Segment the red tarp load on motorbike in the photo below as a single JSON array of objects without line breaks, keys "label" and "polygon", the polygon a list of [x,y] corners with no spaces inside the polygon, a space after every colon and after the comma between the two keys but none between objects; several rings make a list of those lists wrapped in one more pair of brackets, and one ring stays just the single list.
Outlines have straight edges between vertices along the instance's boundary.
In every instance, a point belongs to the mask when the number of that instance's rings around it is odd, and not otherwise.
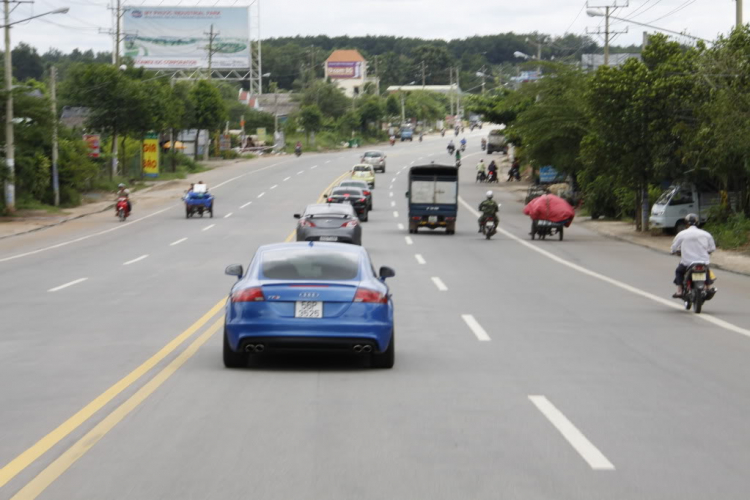
[{"label": "red tarp load on motorbike", "polygon": [[523,212],[534,220],[545,220],[553,222],[562,222],[567,221],[565,226],[569,227],[575,215],[573,207],[565,200],[555,195],[547,194],[538,197],[534,199],[526,205]]}]

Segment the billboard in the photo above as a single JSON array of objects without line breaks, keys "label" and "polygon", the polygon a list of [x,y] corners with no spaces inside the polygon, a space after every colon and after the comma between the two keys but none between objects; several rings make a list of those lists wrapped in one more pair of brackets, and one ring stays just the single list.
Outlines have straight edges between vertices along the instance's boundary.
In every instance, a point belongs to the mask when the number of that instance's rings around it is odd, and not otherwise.
[{"label": "billboard", "polygon": [[240,69],[249,68],[250,62],[248,7],[140,7],[127,7],[123,17],[123,24],[125,35],[124,54],[134,60],[135,66],[151,69],[191,69],[208,67],[210,34],[213,30],[214,36],[211,46],[211,67],[217,69]]},{"label": "billboard", "polygon": [[344,79],[361,78],[362,74],[362,62],[327,62],[327,76],[331,78]]},{"label": "billboard", "polygon": [[159,147],[158,134],[147,134],[143,142],[142,165],[143,175],[150,177],[157,177],[159,173]]},{"label": "billboard", "polygon": [[100,158],[100,136],[95,134],[83,134],[83,140],[88,144],[89,150],[88,156],[92,158]]}]

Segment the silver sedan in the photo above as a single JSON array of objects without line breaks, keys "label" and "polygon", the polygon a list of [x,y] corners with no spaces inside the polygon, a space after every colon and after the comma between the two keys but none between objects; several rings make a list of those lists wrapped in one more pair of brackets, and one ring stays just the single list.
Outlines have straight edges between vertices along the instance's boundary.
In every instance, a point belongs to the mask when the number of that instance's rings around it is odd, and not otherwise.
[{"label": "silver sedan", "polygon": [[361,246],[362,238],[362,231],[360,222],[352,205],[347,203],[333,203],[331,204],[318,204],[308,205],[303,214],[293,214],[299,221],[296,231],[296,241],[320,241],[350,243]]}]

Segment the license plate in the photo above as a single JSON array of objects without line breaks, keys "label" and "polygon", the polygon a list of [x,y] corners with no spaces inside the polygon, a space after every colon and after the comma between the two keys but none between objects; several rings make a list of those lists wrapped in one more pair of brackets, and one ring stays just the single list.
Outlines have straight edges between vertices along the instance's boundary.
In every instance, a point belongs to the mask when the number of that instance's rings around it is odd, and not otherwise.
[{"label": "license plate", "polygon": [[431,223],[437,223],[438,221],[438,216],[428,216],[428,222]]},{"label": "license plate", "polygon": [[494,228],[494,222],[490,222],[492,221],[488,222],[487,221],[486,226],[489,230],[490,229]]},{"label": "license plate", "polygon": [[338,241],[338,237],[336,236],[322,236],[318,239],[321,241],[325,241],[332,242]]},{"label": "license plate", "polygon": [[319,301],[297,301],[295,305],[295,317],[299,318],[318,319],[323,318],[323,302]]},{"label": "license plate", "polygon": [[693,281],[706,281],[706,274],[705,272],[703,273],[693,273],[692,276]]}]

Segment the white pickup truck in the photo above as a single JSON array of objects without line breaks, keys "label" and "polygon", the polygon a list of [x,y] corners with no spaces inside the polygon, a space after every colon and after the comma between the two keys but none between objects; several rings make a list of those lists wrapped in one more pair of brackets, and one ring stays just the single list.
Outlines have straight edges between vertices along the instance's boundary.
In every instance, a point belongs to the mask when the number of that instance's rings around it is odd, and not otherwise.
[{"label": "white pickup truck", "polygon": [[707,220],[709,209],[721,203],[721,195],[719,191],[705,188],[699,190],[694,183],[684,183],[671,185],[657,200],[652,207],[649,222],[652,228],[657,229],[680,231],[685,228],[684,216],[693,213],[699,216],[701,223]]}]

